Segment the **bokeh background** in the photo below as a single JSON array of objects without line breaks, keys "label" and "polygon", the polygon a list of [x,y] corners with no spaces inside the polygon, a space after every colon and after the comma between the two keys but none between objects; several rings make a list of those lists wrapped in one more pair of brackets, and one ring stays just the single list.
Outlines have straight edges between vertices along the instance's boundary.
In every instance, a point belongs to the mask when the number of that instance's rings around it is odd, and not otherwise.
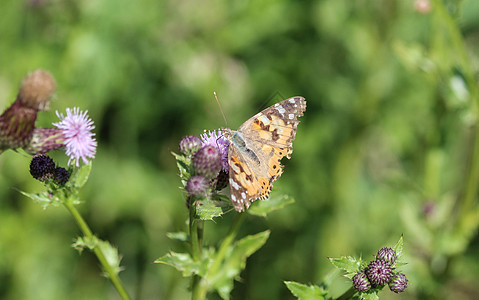
[{"label": "bokeh background", "polygon": [[[123,257],[121,277],[133,299],[189,299],[188,280],[171,267],[151,263],[170,250],[185,251],[184,245],[168,239],[165,233],[184,229],[187,214],[174,159],[168,151],[176,151],[181,137],[225,126],[212,92],[216,90],[230,127],[235,129],[250,116],[284,98],[301,94],[309,103],[298,132],[291,161],[285,161],[285,172],[274,188],[275,195],[290,194],[297,202],[264,218],[249,217],[241,228],[240,237],[271,229],[269,241],[247,261],[247,266],[233,292],[232,299],[293,299],[282,280],[319,284],[333,268],[327,258],[348,255],[370,258],[382,246],[393,246],[403,233],[408,264],[403,269],[411,283],[406,293],[400,295],[384,290],[379,296],[386,299],[479,299],[479,240],[476,234],[477,218],[471,217],[462,228],[461,201],[468,178],[477,119],[477,95],[470,91],[479,60],[479,1],[333,0],[300,1],[286,0],[229,1],[155,0],[84,0],[3,0],[0,5],[0,111],[12,104],[23,76],[40,67],[51,72],[59,84],[50,111],[39,114],[38,127],[49,127],[57,120],[54,111],[76,106],[87,110],[95,123],[99,145],[90,179],[82,191],[81,212],[98,236],[117,246]],[[42,185],[29,176],[29,157],[10,150],[0,155],[0,299],[119,299],[113,287],[101,274],[97,260],[90,252],[79,253],[70,246],[81,232],[63,207],[43,209],[16,191],[43,192]],[[227,231],[235,213],[231,213],[205,226],[205,243],[215,245]],[[331,288],[334,297],[349,288],[349,280],[337,276]],[[51,154],[58,163],[65,165],[67,158],[59,151]],[[477,211],[477,201],[467,209]]]}]

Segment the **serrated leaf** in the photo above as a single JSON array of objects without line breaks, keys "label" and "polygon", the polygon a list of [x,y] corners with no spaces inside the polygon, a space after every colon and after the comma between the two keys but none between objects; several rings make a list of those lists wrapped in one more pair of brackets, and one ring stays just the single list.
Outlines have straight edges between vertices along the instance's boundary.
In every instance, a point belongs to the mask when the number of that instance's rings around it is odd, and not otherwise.
[{"label": "serrated leaf", "polygon": [[374,292],[363,293],[359,293],[359,299],[364,300],[378,300],[379,298],[377,294],[378,293],[374,291]]},{"label": "serrated leaf", "polygon": [[207,198],[203,198],[202,200],[198,200],[199,205],[197,205],[196,212],[196,219],[205,220],[205,221],[209,220],[213,220],[213,218],[218,217],[224,214],[224,212],[223,207],[222,207],[217,204],[221,204],[217,201],[213,201]]},{"label": "serrated leaf", "polygon": [[198,261],[194,261],[190,254],[184,253],[177,253],[172,251],[154,261],[154,263],[160,263],[169,265],[175,268],[182,273],[183,277],[188,277],[194,274],[204,276],[210,265],[214,254],[214,250],[210,249],[203,249],[202,255],[202,259]]},{"label": "serrated leaf", "polygon": [[179,169],[181,179],[185,181],[191,176],[190,171],[190,166],[191,160],[183,155],[179,154],[174,153],[176,152],[170,151],[170,152],[175,158],[177,163],[178,171]]},{"label": "serrated leaf", "polygon": [[238,241],[228,249],[228,253],[225,257],[223,264],[216,274],[209,274],[207,281],[211,283],[211,287],[215,289],[223,299],[229,299],[229,296],[233,287],[234,281],[245,267],[246,263],[246,259],[263,246],[269,237],[270,231],[268,230],[254,235],[250,235]]},{"label": "serrated leaf", "polygon": [[68,184],[76,189],[80,189],[85,184],[89,177],[91,171],[92,165],[92,161],[91,161],[87,164],[83,164],[78,168],[74,168],[74,171],[71,177],[68,182]]},{"label": "serrated leaf", "polygon": [[248,213],[259,216],[264,217],[271,212],[282,208],[289,204],[295,203],[295,199],[287,195],[282,195],[280,196],[272,197],[269,199],[262,201],[256,201],[254,205],[253,205],[248,209]]},{"label": "serrated leaf", "polygon": [[353,257],[349,256],[342,256],[344,257],[336,258],[329,258],[330,262],[338,268],[343,270],[347,272],[346,277],[351,278],[355,274],[360,271],[361,265],[361,259],[357,259]]},{"label": "serrated leaf", "polygon": [[[85,249],[92,251],[96,248],[100,249],[106,259],[107,263],[113,270],[116,275],[121,271],[122,271],[122,267],[120,266],[121,258],[116,247],[113,247],[109,242],[99,239],[95,236],[91,236],[89,237],[78,237],[72,245],[77,250],[81,253]],[[106,273],[103,275],[108,276]]]},{"label": "serrated leaf", "polygon": [[401,260],[403,253],[403,236],[402,234],[400,238],[394,247],[393,249],[396,253],[397,259],[398,261]]},{"label": "serrated leaf", "polygon": [[167,237],[173,240],[179,241],[181,242],[185,242],[189,241],[189,236],[187,233],[183,232],[169,232],[165,235],[167,235]]},{"label": "serrated leaf", "polygon": [[294,296],[295,296],[300,300],[315,300],[326,299],[325,296],[327,294],[324,290],[324,289],[316,285],[307,285],[291,281],[284,281],[285,284]]},{"label": "serrated leaf", "polygon": [[63,202],[56,196],[55,195],[48,192],[36,193],[28,193],[21,191],[18,190],[20,193],[27,197],[31,199],[35,202],[40,204],[41,205],[43,209],[45,209],[50,206],[57,206]]}]

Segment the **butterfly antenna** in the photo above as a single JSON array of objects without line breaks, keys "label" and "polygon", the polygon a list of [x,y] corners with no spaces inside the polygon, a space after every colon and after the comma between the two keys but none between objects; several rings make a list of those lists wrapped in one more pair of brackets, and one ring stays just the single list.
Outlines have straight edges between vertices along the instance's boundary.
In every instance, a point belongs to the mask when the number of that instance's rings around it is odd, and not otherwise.
[{"label": "butterfly antenna", "polygon": [[221,112],[225,122],[226,127],[228,126],[227,123],[227,121],[224,113],[221,106],[216,94],[216,92],[214,92],[214,96],[216,100]]}]

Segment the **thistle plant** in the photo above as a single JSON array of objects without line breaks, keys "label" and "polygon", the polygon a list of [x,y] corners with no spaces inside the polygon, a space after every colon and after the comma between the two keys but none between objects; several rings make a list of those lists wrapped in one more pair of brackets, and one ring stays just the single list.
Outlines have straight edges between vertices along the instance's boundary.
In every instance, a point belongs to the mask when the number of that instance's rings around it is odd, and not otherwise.
[{"label": "thistle plant", "polygon": [[[247,212],[238,213],[234,210],[231,200],[221,190],[227,186],[228,180],[228,140],[220,135],[220,131],[213,131],[202,134],[200,138],[193,136],[184,137],[179,144],[181,154],[171,153],[176,159],[182,186],[185,192],[186,206],[188,210],[187,227],[184,232],[170,233],[168,237],[188,244],[190,251],[186,253],[169,252],[154,262],[171,265],[181,272],[183,276],[191,278],[191,287],[192,299],[206,299],[207,293],[216,291],[224,299],[229,299],[235,280],[239,279],[241,271],[245,268],[247,258],[264,245],[270,234],[268,230],[236,240],[237,235],[241,224],[247,214],[263,216],[294,201],[288,197],[273,197],[265,201],[256,201]],[[218,217],[227,215],[229,213],[234,214],[234,221],[229,231],[217,248],[204,243],[204,222],[211,221]]]},{"label": "thistle plant", "polygon": [[[392,291],[396,293],[401,293],[405,291],[408,285],[408,281],[406,275],[396,270],[406,264],[402,261],[403,249],[403,238],[401,237],[397,244],[392,248],[385,247],[379,250],[374,260],[368,262],[362,259],[349,256],[328,259],[338,269],[331,272],[335,275],[337,270],[341,270],[347,272],[342,276],[351,279],[352,287],[336,299],[348,299],[352,298],[365,299],[379,299],[378,292],[386,286]],[[328,288],[331,284],[331,279],[335,276],[328,276],[326,280],[319,285],[306,285],[291,281],[286,281],[285,283],[292,293],[300,299],[335,299],[330,296]]]},{"label": "thistle plant", "polygon": [[[112,282],[122,299],[130,299],[118,276],[121,269],[120,264],[120,257],[117,250],[107,242],[100,239],[94,234],[75,207],[80,204],[79,191],[87,181],[96,152],[97,142],[92,131],[95,128],[86,111],[82,111],[78,108],[66,109],[66,115],[56,112],[60,120],[53,124],[56,128],[35,128],[37,113],[48,108],[50,98],[56,86],[54,79],[49,73],[42,70],[37,70],[24,79],[19,93],[15,102],[0,115],[0,153],[8,149],[14,150],[21,148],[33,155],[29,170],[33,178],[39,180],[44,184],[46,191],[39,193],[19,192],[40,204],[45,209],[51,206],[64,206],[71,214],[84,235],[77,238],[72,247],[80,251],[86,249],[90,250],[95,254],[103,268],[104,273]],[[67,168],[59,166],[45,153],[57,149],[65,149],[65,153],[69,158]]]}]

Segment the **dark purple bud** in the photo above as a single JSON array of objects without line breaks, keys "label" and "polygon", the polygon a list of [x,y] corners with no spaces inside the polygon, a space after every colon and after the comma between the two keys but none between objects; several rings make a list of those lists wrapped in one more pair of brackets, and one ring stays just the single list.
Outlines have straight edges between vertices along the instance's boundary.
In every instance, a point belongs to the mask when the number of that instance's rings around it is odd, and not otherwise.
[{"label": "dark purple bud", "polygon": [[389,283],[389,286],[390,290],[396,293],[399,293],[404,292],[408,285],[408,281],[406,277],[403,273],[396,273],[394,275]]},{"label": "dark purple bud", "polygon": [[41,181],[44,181],[52,177],[55,169],[55,164],[53,160],[49,157],[47,155],[41,154],[42,155],[37,155],[33,157],[31,162],[30,165],[30,173],[32,176],[34,178]]},{"label": "dark purple bud", "polygon": [[364,293],[369,291],[371,287],[371,285],[366,275],[363,271],[360,272],[354,275],[353,279],[352,277],[353,286],[357,291],[362,292]]},{"label": "dark purple bud", "polygon": [[221,162],[220,152],[219,152],[218,148],[210,145],[206,145],[201,148],[194,154],[192,164],[196,174],[201,175],[209,179],[215,178],[218,174],[222,167]]},{"label": "dark purple bud", "polygon": [[68,171],[65,168],[59,167],[54,170],[53,178],[55,183],[56,183],[59,185],[64,185],[69,179],[70,175]]},{"label": "dark purple bud", "polygon": [[396,253],[393,249],[386,247],[385,247],[381,249],[377,252],[376,259],[382,259],[384,260],[392,265],[393,265],[396,263],[397,257]]},{"label": "dark purple bud", "polygon": [[393,274],[391,265],[383,259],[378,259],[371,262],[368,266],[365,272],[370,282],[374,286],[380,286],[385,284],[389,282]]},{"label": "dark purple bud", "polygon": [[199,138],[195,136],[186,136],[180,141],[179,146],[181,152],[186,155],[191,155],[198,151],[201,146],[202,142],[201,142],[200,138]]},{"label": "dark purple bud", "polygon": [[191,195],[197,196],[201,196],[205,195],[208,190],[209,186],[209,180],[202,176],[193,176],[188,179],[185,189]]}]

